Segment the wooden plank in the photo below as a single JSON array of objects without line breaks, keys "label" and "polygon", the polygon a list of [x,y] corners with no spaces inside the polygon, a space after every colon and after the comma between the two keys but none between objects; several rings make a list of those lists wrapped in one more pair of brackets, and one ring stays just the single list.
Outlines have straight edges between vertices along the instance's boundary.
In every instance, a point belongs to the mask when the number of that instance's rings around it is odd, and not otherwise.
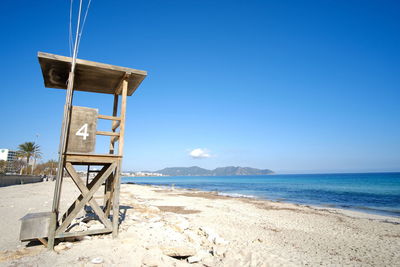
[{"label": "wooden plank", "polygon": [[120,117],[112,116],[98,114],[98,118],[100,119],[111,120],[116,121],[120,121],[121,119]]},{"label": "wooden plank", "polygon": [[77,106],[73,106],[72,108],[67,145],[67,152],[90,153],[94,151],[96,142],[96,131],[97,125],[98,109]]},{"label": "wooden plank", "polygon": [[46,247],[48,247],[48,243],[46,239],[44,238],[38,238],[39,241]]},{"label": "wooden plank", "polygon": [[114,163],[119,157],[119,155],[99,156],[88,157],[77,155],[67,155],[67,161],[70,162],[74,163],[74,165],[78,164],[87,165],[87,164],[96,165],[96,164],[101,165],[107,163]]},{"label": "wooden plank", "polygon": [[115,93],[116,95],[120,95],[122,93],[122,89],[123,83],[125,80],[129,79],[129,75],[125,74],[121,80],[119,82],[115,89]]},{"label": "wooden plank", "polygon": [[87,231],[79,232],[62,232],[57,234],[56,237],[57,238],[75,237],[82,236],[98,234],[107,233],[113,232],[111,231],[113,230],[106,228],[102,229],[90,230]]},{"label": "wooden plank", "polygon": [[[139,70],[106,64],[84,60],[78,59],[76,61],[76,73],[75,77],[74,90],[99,93],[114,94],[117,86],[121,80],[127,76],[129,83],[128,94],[132,95],[147,75],[147,72]],[[71,58],[52,54],[39,52],[38,57],[46,87],[64,89],[66,89],[67,82],[71,64]]]},{"label": "wooden plank", "polygon": [[77,156],[84,157],[89,159],[94,157],[107,158],[116,158],[120,157],[119,155],[107,154],[96,154],[90,153],[92,154],[83,153],[74,152],[70,153],[67,153],[66,156]]},{"label": "wooden plank", "polygon": [[120,135],[119,144],[118,153],[121,157],[123,155],[124,141],[125,126],[126,114],[127,96],[127,92],[128,82],[125,80],[123,83],[122,93],[121,112],[120,116],[121,120],[120,127]]},{"label": "wooden plank", "polygon": [[[129,68],[113,65],[102,63],[90,61],[88,60],[76,59],[76,64],[79,65],[84,65],[93,67],[97,69],[102,69],[113,70],[118,71],[122,73],[135,73],[143,75],[147,75],[147,72],[145,71]],[[71,57],[67,57],[48,53],[42,52],[38,52],[38,58],[49,59],[57,61],[65,62],[66,63],[71,63],[72,59]]]},{"label": "wooden plank", "polygon": [[[89,191],[83,182],[79,177],[79,176],[76,172],[72,164],[68,162],[67,164],[66,162],[66,168],[76,185],[81,192],[82,196],[88,195]],[[111,229],[112,225],[110,221],[106,217],[102,210],[97,203],[93,197],[89,201],[90,206],[92,207],[94,211],[98,216],[101,222],[107,227]]]},{"label": "wooden plank", "polygon": [[[119,96],[118,94],[114,94],[113,109],[113,116],[117,116],[118,110],[118,106]],[[111,137],[110,139],[110,143],[109,152],[110,154],[114,154],[115,150],[115,142],[120,138],[118,137]],[[118,121],[113,121],[112,128],[112,132],[115,132],[117,127],[116,128],[117,123],[119,127],[120,123],[120,120]]]},{"label": "wooden plank", "polygon": [[95,178],[92,182],[93,186],[90,189],[87,195],[84,196],[81,201],[77,204],[73,210],[58,228],[56,231],[56,235],[64,231],[79,212],[88,201],[89,199],[93,197],[94,194],[117,166],[117,164],[113,162],[107,169],[98,179]]},{"label": "wooden plank", "polygon": [[96,134],[97,135],[113,136],[119,136],[120,134],[116,132],[101,131],[97,131]]}]

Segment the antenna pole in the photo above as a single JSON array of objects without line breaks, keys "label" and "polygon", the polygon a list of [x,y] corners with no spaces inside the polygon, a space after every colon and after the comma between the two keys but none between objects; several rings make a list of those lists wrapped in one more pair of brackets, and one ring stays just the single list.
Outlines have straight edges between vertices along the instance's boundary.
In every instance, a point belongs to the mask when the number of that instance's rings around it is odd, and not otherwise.
[{"label": "antenna pole", "polygon": [[59,156],[57,172],[56,181],[53,200],[52,209],[52,213],[53,213],[49,228],[48,245],[48,250],[53,250],[54,245],[55,233],[57,225],[58,219],[59,207],[62,181],[63,177],[65,156],[68,133],[70,121],[70,117],[72,105],[73,90],[74,84],[74,76],[78,46],[78,38],[80,26],[82,4],[82,0],[80,2],[76,32],[72,61],[71,70],[69,74],[67,90],[66,99],[64,107],[64,113],[62,125],[60,142],[59,151]]}]

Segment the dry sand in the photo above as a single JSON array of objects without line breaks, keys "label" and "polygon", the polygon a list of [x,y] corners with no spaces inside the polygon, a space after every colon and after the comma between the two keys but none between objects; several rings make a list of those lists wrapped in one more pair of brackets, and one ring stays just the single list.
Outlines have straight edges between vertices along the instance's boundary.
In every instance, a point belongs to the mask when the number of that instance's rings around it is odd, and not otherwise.
[{"label": "dry sand", "polygon": [[[53,182],[38,183],[0,188],[0,266],[206,266],[302,266],[307,265],[400,266],[400,219],[341,210],[319,208],[267,201],[224,197],[210,193],[125,184],[121,186],[121,210],[123,217],[118,238],[112,240],[111,235],[101,235],[74,242],[63,242],[56,247],[58,252],[50,252],[39,244],[22,244],[18,241],[20,224],[18,219],[30,212],[50,211],[54,186]],[[63,188],[62,207],[66,208],[77,195],[74,185],[66,178]],[[174,258],[167,255],[179,255]]]}]

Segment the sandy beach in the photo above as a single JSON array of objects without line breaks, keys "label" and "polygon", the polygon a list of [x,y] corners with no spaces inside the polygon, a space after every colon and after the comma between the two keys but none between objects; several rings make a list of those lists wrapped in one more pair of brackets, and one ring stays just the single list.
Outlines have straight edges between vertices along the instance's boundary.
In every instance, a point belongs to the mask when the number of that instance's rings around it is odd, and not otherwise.
[{"label": "sandy beach", "polygon": [[[40,183],[12,186],[0,188],[0,235],[0,266],[293,266],[340,265],[363,266],[397,266],[400,262],[400,218],[382,216],[328,208],[321,208],[269,201],[220,196],[216,194],[196,191],[127,184],[121,185],[121,205],[122,221],[118,238],[112,239],[111,235],[100,235],[74,240],[66,240],[56,246],[56,252],[49,252],[41,243],[29,244],[19,242],[20,218],[27,213],[34,212],[51,211],[54,182],[42,182]],[[61,206],[65,209],[78,193],[70,180],[65,178]]]}]

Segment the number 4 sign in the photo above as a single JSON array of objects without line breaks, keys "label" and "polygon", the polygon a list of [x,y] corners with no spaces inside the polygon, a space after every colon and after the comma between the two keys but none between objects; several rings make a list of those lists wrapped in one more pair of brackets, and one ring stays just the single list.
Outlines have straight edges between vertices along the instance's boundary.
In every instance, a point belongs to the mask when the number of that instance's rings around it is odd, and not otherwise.
[{"label": "number 4 sign", "polygon": [[68,141],[67,148],[67,152],[82,153],[91,153],[95,151],[96,136],[97,120],[98,114],[98,110],[96,109],[84,107],[73,106],[72,109],[70,125]]},{"label": "number 4 sign", "polygon": [[83,140],[87,140],[85,139],[89,136],[88,131],[88,125],[86,122],[76,133],[75,135],[80,136],[84,137],[83,138]]}]

